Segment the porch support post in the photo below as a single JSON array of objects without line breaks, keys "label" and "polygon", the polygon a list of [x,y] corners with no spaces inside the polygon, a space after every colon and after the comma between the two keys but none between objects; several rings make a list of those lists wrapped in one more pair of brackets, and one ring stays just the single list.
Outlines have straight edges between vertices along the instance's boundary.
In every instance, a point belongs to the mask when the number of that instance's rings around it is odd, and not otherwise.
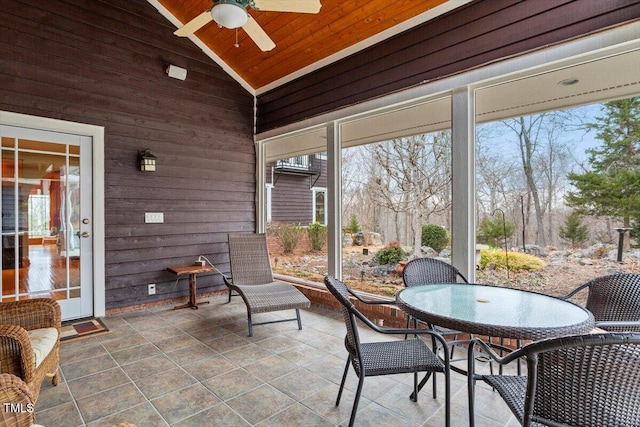
[{"label": "porch support post", "polygon": [[257,233],[265,233],[267,220],[266,209],[266,179],[265,168],[266,166],[265,147],[264,143],[257,142],[255,143],[256,157],[256,188],[255,195],[256,217],[255,219],[256,223],[255,228]]},{"label": "porch support post", "polygon": [[342,279],[342,223],[341,219],[342,203],[342,196],[341,173],[342,168],[341,155],[342,144],[339,124],[334,121],[328,123],[326,128],[327,144],[326,148],[327,154],[327,181],[328,203],[328,240],[327,244],[328,250],[328,274],[340,280]]},{"label": "porch support post", "polygon": [[453,91],[452,96],[452,190],[452,262],[471,282],[475,282],[475,240],[476,232],[475,209],[476,204],[475,199],[475,91],[467,86]]}]

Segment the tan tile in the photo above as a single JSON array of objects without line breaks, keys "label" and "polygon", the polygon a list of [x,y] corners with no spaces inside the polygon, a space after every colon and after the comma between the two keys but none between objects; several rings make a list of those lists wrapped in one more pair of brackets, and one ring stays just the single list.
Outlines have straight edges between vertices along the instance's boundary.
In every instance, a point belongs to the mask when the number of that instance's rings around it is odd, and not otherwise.
[{"label": "tan tile", "polygon": [[194,414],[221,403],[221,400],[205,387],[201,384],[194,385],[159,397],[151,401],[154,406],[164,419],[173,424]]},{"label": "tan tile", "polygon": [[296,368],[287,360],[278,355],[273,355],[262,359],[252,364],[244,366],[245,369],[264,381],[270,381],[287,374]]},{"label": "tan tile", "polygon": [[160,354],[160,355],[142,360],[126,365],[122,366],[123,371],[132,378],[132,380],[137,381],[148,376],[167,371],[175,368],[178,366],[164,354]]},{"label": "tan tile", "polygon": [[107,416],[96,421],[90,422],[86,427],[112,427],[120,423],[129,423],[141,427],[146,426],[161,427],[165,426],[168,427],[169,425],[148,401],[144,403],[118,413]]},{"label": "tan tile", "polygon": [[137,381],[136,384],[149,400],[177,390],[184,388],[197,382],[193,377],[180,368],[177,367],[168,371],[164,371],[154,375],[148,376]]},{"label": "tan tile", "polygon": [[323,418],[302,405],[296,404],[259,423],[258,426],[263,427],[296,427],[300,426],[311,427],[329,427],[335,425],[328,420]]},{"label": "tan tile", "polygon": [[277,413],[294,404],[295,401],[276,389],[268,385],[264,385],[257,388],[237,397],[231,399],[226,402],[231,408],[252,424],[256,424],[261,421]]},{"label": "tan tile", "polygon": [[91,422],[107,416],[141,404],[146,401],[145,397],[140,392],[134,384],[127,384],[77,400],[77,404],[83,417],[87,422]]},{"label": "tan tile", "polygon": [[115,359],[118,364],[123,365],[129,364],[140,360],[149,358],[161,354],[161,352],[153,343],[147,343],[142,345],[125,349],[110,354]]},{"label": "tan tile", "polygon": [[227,406],[222,403],[204,411],[191,416],[173,425],[173,427],[199,427],[211,425],[213,419],[215,421],[215,427],[237,427],[250,426],[250,424],[233,411]]},{"label": "tan tile", "polygon": [[263,381],[241,368],[239,368],[215,377],[214,377],[202,382],[202,384],[223,400],[227,400],[231,398],[251,390],[264,384]]},{"label": "tan tile", "polygon": [[121,368],[117,367],[86,376],[76,380],[69,381],[66,384],[76,400],[96,393],[98,393],[114,387],[130,383],[130,379],[124,373]]},{"label": "tan tile", "polygon": [[110,355],[103,355],[96,357],[79,361],[67,364],[60,367],[67,381],[79,378],[113,368],[117,366],[116,362],[112,359]]},{"label": "tan tile", "polygon": [[299,368],[282,377],[276,379],[270,382],[271,385],[291,397],[297,400],[301,400],[313,394],[319,389],[326,387],[332,383],[315,374],[304,369]]},{"label": "tan tile", "polygon": [[217,354],[217,352],[204,344],[200,343],[196,343],[198,344],[187,347],[182,348],[176,351],[166,352],[167,356],[174,360],[177,364],[181,365],[197,361],[204,358],[213,356]]},{"label": "tan tile", "polygon": [[203,381],[212,377],[223,374],[229,371],[236,369],[238,365],[221,356],[213,356],[208,358],[202,359],[193,363],[183,366],[184,369],[200,381]]},{"label": "tan tile", "polygon": [[68,402],[42,411],[38,411],[38,405],[36,408],[36,422],[41,425],[48,427],[68,427],[83,426],[84,424],[74,402]]}]

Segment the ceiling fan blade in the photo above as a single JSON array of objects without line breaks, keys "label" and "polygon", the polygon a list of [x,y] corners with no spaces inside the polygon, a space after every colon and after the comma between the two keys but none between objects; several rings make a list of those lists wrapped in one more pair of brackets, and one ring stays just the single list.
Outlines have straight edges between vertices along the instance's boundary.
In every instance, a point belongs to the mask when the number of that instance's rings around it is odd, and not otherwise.
[{"label": "ceiling fan blade", "polygon": [[173,33],[177,36],[184,37],[189,36],[193,34],[201,28],[213,20],[211,13],[211,10],[207,10],[191,20],[181,27]]},{"label": "ceiling fan blade", "polygon": [[262,51],[270,51],[275,47],[275,43],[271,39],[255,20],[248,14],[248,20],[246,24],[242,27],[249,36],[256,44]]},{"label": "ceiling fan blade", "polygon": [[261,11],[291,12],[300,13],[319,13],[321,6],[320,0],[254,0],[255,8]]}]

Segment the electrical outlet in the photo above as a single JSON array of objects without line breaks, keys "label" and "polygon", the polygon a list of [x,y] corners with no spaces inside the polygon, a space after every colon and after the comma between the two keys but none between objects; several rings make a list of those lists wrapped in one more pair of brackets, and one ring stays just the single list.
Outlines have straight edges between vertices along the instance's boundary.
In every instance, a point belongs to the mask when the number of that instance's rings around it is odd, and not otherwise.
[{"label": "electrical outlet", "polygon": [[156,285],[154,284],[148,284],[148,295],[155,295],[156,293]]}]

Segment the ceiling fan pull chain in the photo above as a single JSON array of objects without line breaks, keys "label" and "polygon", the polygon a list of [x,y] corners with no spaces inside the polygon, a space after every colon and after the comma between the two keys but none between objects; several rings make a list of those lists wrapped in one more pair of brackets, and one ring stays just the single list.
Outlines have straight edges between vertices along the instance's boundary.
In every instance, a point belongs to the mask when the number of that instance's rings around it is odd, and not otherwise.
[{"label": "ceiling fan pull chain", "polygon": [[235,32],[235,42],[234,47],[239,48],[238,35],[238,30],[236,27]]}]

